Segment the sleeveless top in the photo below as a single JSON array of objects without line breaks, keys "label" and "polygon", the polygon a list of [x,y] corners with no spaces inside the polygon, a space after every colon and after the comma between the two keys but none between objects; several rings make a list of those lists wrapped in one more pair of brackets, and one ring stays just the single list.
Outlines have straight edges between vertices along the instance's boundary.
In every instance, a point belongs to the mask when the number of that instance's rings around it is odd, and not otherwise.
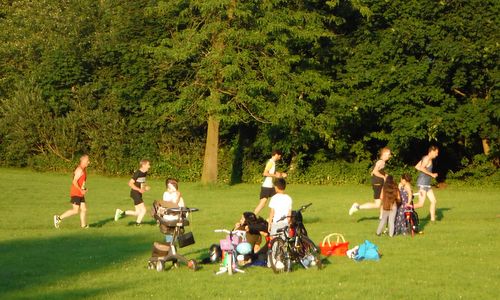
[{"label": "sleeveless top", "polygon": [[[85,189],[86,174],[86,170],[84,169],[82,169],[83,172],[81,176],[78,178],[77,183],[78,187],[81,189]],[[70,196],[73,197],[81,197],[85,196],[80,192],[80,190],[76,188],[72,183],[71,185],[70,192]]]},{"label": "sleeveless top", "polygon": [[[263,182],[262,187],[273,188],[274,186],[273,181],[273,177],[265,177],[264,181]],[[269,167],[269,174],[275,174],[275,169],[276,165],[274,161],[271,159],[267,162],[266,167],[267,170]]]},{"label": "sleeveless top", "polygon": [[[419,174],[417,178],[417,183],[416,181],[417,186],[426,186],[430,187],[431,185],[431,183],[432,177],[422,172],[419,172]],[[432,162],[429,166],[425,167],[425,168],[428,172],[432,173]]]},{"label": "sleeveless top", "polygon": [[[373,171],[372,174],[371,181],[372,185],[383,185],[384,183],[384,179],[377,176],[373,174]],[[382,173],[382,174],[384,173],[385,163],[384,163],[382,167],[378,171]],[[378,164],[378,161],[377,162]]]},{"label": "sleeveless top", "polygon": [[403,185],[402,187],[400,187],[401,204],[404,208],[407,205],[409,205],[409,197],[408,193],[405,189]]}]

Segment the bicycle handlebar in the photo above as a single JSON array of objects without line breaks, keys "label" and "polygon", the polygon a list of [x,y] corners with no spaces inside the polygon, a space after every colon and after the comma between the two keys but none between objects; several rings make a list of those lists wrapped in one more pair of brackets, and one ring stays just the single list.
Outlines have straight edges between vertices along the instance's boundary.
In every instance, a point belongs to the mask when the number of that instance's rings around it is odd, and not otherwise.
[{"label": "bicycle handlebar", "polygon": [[313,204],[311,203],[301,206],[302,207],[298,210],[301,212],[305,210],[310,206]]},{"label": "bicycle handlebar", "polygon": [[[300,208],[296,211],[301,212],[305,211],[308,207],[312,205],[312,203],[311,203],[304,205],[300,207]],[[289,217],[293,217],[291,216],[284,216],[278,220],[276,221],[279,222]]]},{"label": "bicycle handlebar", "polygon": [[247,233],[246,232],[242,230],[233,230],[221,229],[217,229],[213,231],[219,233],[224,233],[232,235],[243,236]]}]

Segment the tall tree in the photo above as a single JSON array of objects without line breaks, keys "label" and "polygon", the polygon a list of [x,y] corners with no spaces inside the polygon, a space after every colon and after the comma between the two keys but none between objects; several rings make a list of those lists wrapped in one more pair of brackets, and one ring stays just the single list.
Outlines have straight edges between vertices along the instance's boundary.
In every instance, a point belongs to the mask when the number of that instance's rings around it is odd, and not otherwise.
[{"label": "tall tree", "polygon": [[169,110],[169,114],[187,111],[192,118],[205,120],[207,127],[205,154],[202,181],[208,183],[217,181],[217,157],[220,122],[228,126],[243,123],[267,124],[283,128],[307,131],[315,125],[314,104],[325,100],[332,84],[323,73],[318,56],[322,41],[331,39],[333,35],[325,25],[333,20],[331,8],[316,1],[291,2],[287,1],[269,1],[203,0],[181,1],[173,0],[161,2],[151,11],[167,21],[177,17],[175,24],[168,23],[171,37],[161,45],[151,49],[162,63],[169,63],[172,67],[182,65],[190,70],[182,80],[179,96],[175,106],[176,111]]}]

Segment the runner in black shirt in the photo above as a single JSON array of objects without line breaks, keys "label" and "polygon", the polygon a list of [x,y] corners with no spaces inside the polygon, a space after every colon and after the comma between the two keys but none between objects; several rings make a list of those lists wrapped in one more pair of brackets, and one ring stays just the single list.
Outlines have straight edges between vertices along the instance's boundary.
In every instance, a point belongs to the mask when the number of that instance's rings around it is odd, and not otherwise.
[{"label": "runner in black shirt", "polygon": [[133,216],[137,216],[136,223],[137,226],[140,226],[143,218],[146,213],[146,208],[143,201],[142,196],[143,193],[149,190],[149,188],[146,184],[146,179],[147,173],[150,167],[150,160],[141,160],[139,170],[135,171],[132,177],[129,181],[128,184],[131,189],[130,196],[134,200],[135,211],[130,210],[124,211],[120,209],[116,209],[115,214],[115,221],[126,215]]}]

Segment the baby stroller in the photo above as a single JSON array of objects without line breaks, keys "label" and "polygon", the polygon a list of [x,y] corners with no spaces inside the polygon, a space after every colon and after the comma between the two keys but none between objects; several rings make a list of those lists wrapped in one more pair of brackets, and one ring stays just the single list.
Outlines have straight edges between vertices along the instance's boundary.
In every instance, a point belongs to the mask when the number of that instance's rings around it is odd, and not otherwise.
[{"label": "baby stroller", "polygon": [[419,233],[419,218],[417,213],[414,208],[413,202],[409,203],[411,204],[405,207],[404,215],[405,215],[406,222],[407,234],[411,233],[412,237],[416,234],[414,233]]},{"label": "baby stroller", "polygon": [[181,248],[191,245],[195,243],[194,238],[191,232],[185,234],[185,227],[189,225],[189,220],[187,219],[187,215],[192,212],[198,211],[198,208],[174,207],[170,203],[162,201],[155,201],[153,204],[152,213],[153,217],[158,221],[159,227],[161,233],[165,234],[165,242],[160,243],[156,242],[153,244],[152,255],[148,262],[148,268],[163,271],[165,267],[165,262],[172,261],[172,267],[178,267],[180,262],[186,264],[190,269],[195,270],[197,269],[197,264],[195,260],[189,260],[183,256],[177,253],[176,243]]}]

